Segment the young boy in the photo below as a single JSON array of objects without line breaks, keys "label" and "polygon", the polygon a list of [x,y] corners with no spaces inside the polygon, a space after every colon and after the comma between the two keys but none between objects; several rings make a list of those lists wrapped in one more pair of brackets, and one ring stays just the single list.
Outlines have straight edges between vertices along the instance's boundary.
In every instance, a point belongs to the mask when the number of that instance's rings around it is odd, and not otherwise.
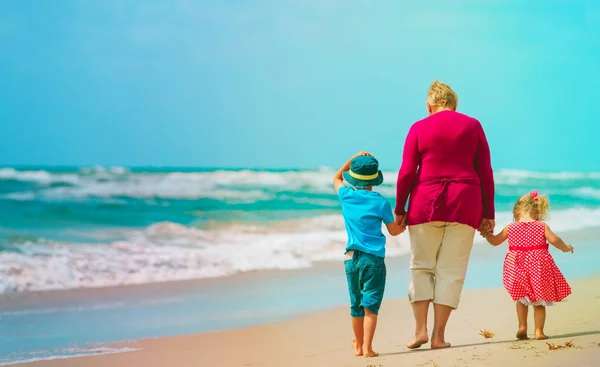
[{"label": "young boy", "polygon": [[[372,187],[382,184],[383,176],[379,168],[378,162],[369,152],[360,152],[354,156],[339,169],[334,178],[334,186],[342,205],[342,211],[348,236],[345,257],[345,268],[350,296],[352,324],[354,335],[353,345],[356,356],[374,357],[379,354],[373,351],[372,344],[377,322],[377,317],[384,293],[386,277],[386,267],[384,262],[386,238],[382,232],[382,222],[385,223],[390,234],[396,236],[404,231],[406,227],[395,223],[390,203],[378,193],[372,191]],[[344,179],[354,188],[344,186]]]}]

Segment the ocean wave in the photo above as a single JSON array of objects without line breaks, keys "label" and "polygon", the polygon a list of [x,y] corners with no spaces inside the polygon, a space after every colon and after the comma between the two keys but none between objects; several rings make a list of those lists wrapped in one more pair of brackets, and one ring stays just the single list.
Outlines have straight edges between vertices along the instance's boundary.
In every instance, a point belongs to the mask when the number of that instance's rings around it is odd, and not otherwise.
[{"label": "ocean wave", "polygon": [[586,187],[582,187],[571,190],[571,192],[573,195],[585,198],[591,198],[600,199],[600,189],[587,186]]},{"label": "ocean wave", "polygon": [[[122,240],[101,244],[91,244],[60,242],[44,240],[22,242],[14,244],[18,251],[0,251],[0,289],[1,293],[62,289],[100,287],[219,277],[253,271],[298,269],[311,267],[315,262],[330,261],[341,261],[347,238],[342,217],[337,214],[320,216],[307,219],[289,220],[265,224],[237,223],[217,223],[207,228],[190,227],[170,222],[157,223],[141,230],[130,230],[122,234]],[[572,208],[553,212],[549,222],[553,230],[559,233],[598,226],[600,222],[600,209]],[[395,237],[388,236],[387,256],[392,257],[408,254],[409,247],[408,233]],[[500,212],[496,219],[498,230],[512,221],[512,213]],[[478,237],[476,241],[484,241]]]},{"label": "ocean wave", "polygon": [[[202,229],[184,226],[170,222],[157,223],[139,231],[131,231],[124,234],[125,240],[104,244],[86,244],[49,241],[25,242],[16,245],[18,252],[0,252],[0,293],[91,287],[100,287],[226,276],[249,271],[298,269],[311,267],[314,262],[341,260],[346,242],[345,228],[341,216],[331,215],[302,220],[284,221],[263,225],[236,223],[212,229]],[[398,256],[408,252],[408,241],[406,235],[388,238],[388,256]]]},{"label": "ocean wave", "polygon": [[493,173],[496,181],[501,184],[517,184],[533,180],[568,181],[587,180],[596,180],[600,179],[600,172],[571,172],[567,171],[559,172],[544,172],[520,170],[501,169]]},{"label": "ocean wave", "polygon": [[[13,168],[0,168],[0,181],[9,180],[37,184],[35,188],[27,187],[20,191],[3,193],[2,198],[21,201],[34,200],[82,200],[95,197],[103,198],[116,197],[181,199],[185,200],[204,199],[213,199],[228,202],[242,202],[249,203],[273,199],[278,195],[293,192],[306,194],[333,195],[333,190],[331,182],[333,171],[325,167],[310,171],[221,170],[194,172],[156,172],[132,171],[124,167],[90,167],[71,172],[53,172],[42,170],[17,170]],[[500,170],[495,173],[497,187],[520,189],[522,185],[536,185],[548,182],[569,181],[569,188],[580,188],[579,194],[585,194],[585,189],[598,190],[593,188],[593,181],[600,179],[600,173],[568,172],[546,173],[530,171],[508,170]],[[395,197],[396,171],[384,171],[385,183],[376,190],[389,197]],[[597,197],[597,192],[589,191],[592,197]],[[294,197],[294,201],[305,200]]]},{"label": "ocean wave", "polygon": [[59,183],[75,184],[79,183],[79,178],[77,174],[69,173],[53,173],[43,170],[29,170],[23,171],[12,168],[0,168],[0,180],[10,181],[9,180],[15,181],[30,182],[37,183],[41,185],[48,185],[54,183],[61,182]]}]

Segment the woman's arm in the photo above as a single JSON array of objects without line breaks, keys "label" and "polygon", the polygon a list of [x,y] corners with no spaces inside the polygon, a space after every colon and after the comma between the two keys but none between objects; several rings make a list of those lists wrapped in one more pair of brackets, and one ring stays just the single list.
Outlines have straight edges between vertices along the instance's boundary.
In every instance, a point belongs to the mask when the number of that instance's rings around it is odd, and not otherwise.
[{"label": "woman's arm", "polygon": [[397,181],[396,194],[396,206],[394,212],[399,218],[401,221],[406,212],[405,207],[409,195],[412,189],[416,175],[421,159],[418,149],[417,133],[414,124],[409,131],[405,141],[401,168],[400,168]]},{"label": "woman's arm", "polygon": [[495,235],[491,233],[485,234],[484,236],[487,241],[493,246],[497,246],[503,243],[507,239],[508,235],[508,230],[509,226],[506,226],[499,234]]},{"label": "woman's arm", "polygon": [[480,179],[483,207],[483,217],[486,219],[491,220],[495,219],[494,196],[495,192],[493,172],[491,162],[491,156],[487,138],[481,125],[477,120],[478,140],[478,145],[474,163],[476,171]]},{"label": "woman's arm", "polygon": [[564,252],[569,252],[573,253],[574,250],[572,245],[567,245],[562,239],[553,232],[552,231],[546,223],[545,226],[545,236],[548,241],[549,242],[554,246]]}]

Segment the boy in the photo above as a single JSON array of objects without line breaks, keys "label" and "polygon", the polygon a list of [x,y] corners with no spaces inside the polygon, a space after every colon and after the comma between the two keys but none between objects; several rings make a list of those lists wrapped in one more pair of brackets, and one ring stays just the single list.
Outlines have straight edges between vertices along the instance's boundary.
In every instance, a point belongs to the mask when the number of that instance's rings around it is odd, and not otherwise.
[{"label": "boy", "polygon": [[[378,355],[372,348],[372,342],[377,322],[377,317],[384,293],[386,277],[386,268],[384,263],[386,238],[382,232],[382,222],[386,224],[389,233],[394,236],[404,232],[405,227],[395,223],[390,203],[378,193],[372,191],[372,187],[382,184],[383,176],[376,159],[369,152],[360,152],[354,156],[340,168],[334,177],[334,186],[342,205],[342,211],[348,236],[345,257],[345,267],[350,295],[352,324],[354,335],[353,345],[356,356],[374,357]],[[344,179],[354,188],[344,186]]]}]

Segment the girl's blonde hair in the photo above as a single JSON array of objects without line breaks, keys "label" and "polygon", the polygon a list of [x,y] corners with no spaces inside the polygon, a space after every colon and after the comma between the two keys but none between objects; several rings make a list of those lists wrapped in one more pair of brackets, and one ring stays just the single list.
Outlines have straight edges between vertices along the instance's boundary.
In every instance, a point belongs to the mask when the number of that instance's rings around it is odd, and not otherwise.
[{"label": "girl's blonde hair", "polygon": [[539,195],[535,189],[534,191],[524,195],[518,199],[513,208],[513,214],[514,220],[518,220],[521,213],[528,213],[534,218],[541,221],[545,219],[547,214],[549,210],[549,200],[547,196],[543,195]]},{"label": "girl's blonde hair", "polygon": [[427,103],[432,106],[448,107],[456,109],[458,105],[458,96],[452,89],[449,85],[442,83],[438,80],[435,80],[431,85],[428,91],[427,98]]}]

